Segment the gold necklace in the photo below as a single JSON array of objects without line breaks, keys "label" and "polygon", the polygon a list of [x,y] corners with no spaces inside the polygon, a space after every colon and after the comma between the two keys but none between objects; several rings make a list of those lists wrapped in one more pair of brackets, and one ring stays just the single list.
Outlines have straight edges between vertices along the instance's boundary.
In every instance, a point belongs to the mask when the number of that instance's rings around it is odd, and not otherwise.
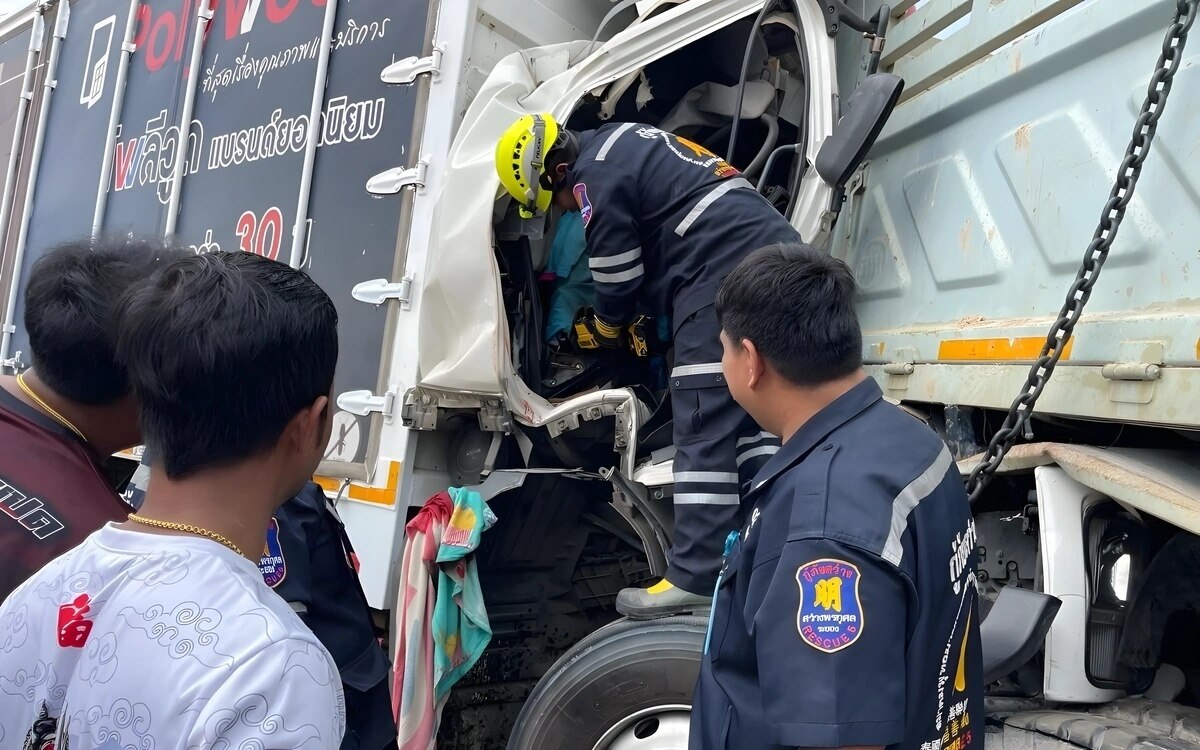
[{"label": "gold necklace", "polygon": [[128,516],[129,520],[145,525],[170,530],[181,531],[209,538],[225,546],[240,556],[244,556],[239,547],[220,534],[194,525],[164,521],[143,517],[133,513]]},{"label": "gold necklace", "polygon": [[47,413],[58,422],[72,431],[83,441],[87,443],[87,439],[81,431],[68,420],[50,406],[28,386],[24,379],[25,373],[21,373],[16,376],[16,382],[23,392]]}]

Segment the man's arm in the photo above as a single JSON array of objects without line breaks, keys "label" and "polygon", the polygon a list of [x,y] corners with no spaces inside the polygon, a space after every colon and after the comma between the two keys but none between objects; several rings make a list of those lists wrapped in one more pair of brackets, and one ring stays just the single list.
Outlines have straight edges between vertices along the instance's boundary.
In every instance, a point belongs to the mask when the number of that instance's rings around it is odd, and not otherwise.
[{"label": "man's arm", "polygon": [[[851,547],[826,540],[805,540],[786,543],[772,579],[750,583],[761,692],[769,739],[775,744],[803,748],[873,748],[901,742],[905,734],[907,585],[901,573],[878,558]],[[762,589],[760,602],[753,594]]]},{"label": "man's arm", "polygon": [[637,204],[637,178],[623,167],[611,162],[583,165],[573,191],[583,217],[589,256],[589,266],[595,286],[595,313],[600,320],[614,327],[621,327],[632,319],[645,271],[642,257],[641,236],[638,225],[640,208]]},{"label": "man's arm", "polygon": [[337,670],[330,656],[322,648],[308,640],[288,639],[274,643],[242,661],[207,700],[199,700],[188,710],[197,711],[186,747],[254,747],[263,750],[338,750],[345,731],[345,702]]}]

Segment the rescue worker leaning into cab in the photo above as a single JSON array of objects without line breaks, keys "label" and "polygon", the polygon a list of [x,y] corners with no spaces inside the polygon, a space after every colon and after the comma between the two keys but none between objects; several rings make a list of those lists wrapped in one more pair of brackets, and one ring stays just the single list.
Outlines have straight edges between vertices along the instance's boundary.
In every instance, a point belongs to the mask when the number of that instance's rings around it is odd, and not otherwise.
[{"label": "rescue worker leaning into cab", "polygon": [[648,125],[632,123],[609,124],[580,134],[565,129],[548,114],[523,116],[506,131],[498,144],[496,158],[500,181],[527,219],[547,211],[551,205],[582,212],[595,294],[594,311],[584,311],[575,323],[572,339],[580,349],[618,349],[638,307],[669,317],[673,325],[674,359],[670,380],[674,448],[674,542],[665,579],[647,589],[625,589],[617,598],[617,610],[630,617],[652,617],[704,609],[709,605],[726,534],[739,525],[742,485],[778,446],[731,398],[721,376],[719,330],[712,305],[720,282],[751,250],[773,243],[801,241],[797,232],[732,165],[700,145]]},{"label": "rescue worker leaning into cab", "polygon": [[862,337],[854,309],[854,281],[846,264],[805,245],[766,247],[747,258],[722,284],[715,307],[722,326],[725,371],[732,396],[785,444],[760,470],[746,499],[750,512],[741,530],[729,536],[693,703],[689,743],[693,750],[776,750],[800,747],[924,750],[978,750],[984,747],[982,662],[975,582],[974,527],[962,481],[945,445],[932,430],[882,398],[880,387],[861,370]]}]

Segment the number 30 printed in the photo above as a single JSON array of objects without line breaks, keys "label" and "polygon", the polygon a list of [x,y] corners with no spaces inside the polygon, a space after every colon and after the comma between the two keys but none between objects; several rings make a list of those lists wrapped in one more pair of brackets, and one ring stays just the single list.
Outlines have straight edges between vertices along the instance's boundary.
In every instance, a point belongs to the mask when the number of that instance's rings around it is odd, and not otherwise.
[{"label": "number 30 printed", "polygon": [[253,211],[246,211],[238,219],[235,232],[239,239],[239,248],[245,252],[261,255],[273,260],[278,260],[283,228],[283,218],[280,209],[276,207],[270,207],[264,212],[260,221]]}]

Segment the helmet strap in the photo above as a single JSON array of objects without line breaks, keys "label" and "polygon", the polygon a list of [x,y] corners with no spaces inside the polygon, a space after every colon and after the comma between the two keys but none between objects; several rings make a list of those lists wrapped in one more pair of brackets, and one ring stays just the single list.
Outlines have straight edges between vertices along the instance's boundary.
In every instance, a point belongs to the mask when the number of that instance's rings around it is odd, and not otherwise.
[{"label": "helmet strap", "polygon": [[544,159],[542,152],[544,145],[546,124],[544,118],[535,113],[531,130],[532,143],[525,150],[526,173],[530,176],[530,183],[525,196],[522,214],[536,211],[537,193],[538,184],[544,173]]}]

